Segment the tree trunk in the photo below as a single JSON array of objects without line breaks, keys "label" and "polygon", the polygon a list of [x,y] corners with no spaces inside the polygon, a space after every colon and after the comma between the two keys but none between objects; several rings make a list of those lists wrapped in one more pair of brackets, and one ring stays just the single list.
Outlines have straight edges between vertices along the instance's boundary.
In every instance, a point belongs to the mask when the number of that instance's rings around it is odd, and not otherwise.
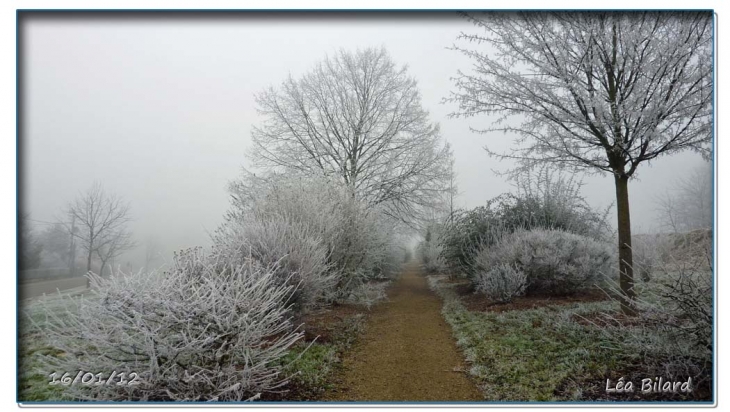
[{"label": "tree trunk", "polygon": [[620,300],[622,312],[627,315],[634,316],[636,313],[634,306],[635,293],[634,289],[633,266],[633,260],[631,242],[631,231],[629,201],[628,190],[628,176],[615,175],[615,179],[617,206],[618,226],[619,256],[619,283],[621,291],[621,295]]},{"label": "tree trunk", "polygon": [[[87,275],[90,270],[91,272],[91,265],[92,255],[92,251],[89,251],[87,258],[87,266],[86,273]],[[90,286],[90,280],[87,276],[86,283],[87,290]]]},{"label": "tree trunk", "polygon": [[71,277],[75,277],[76,273],[75,271],[76,267],[76,248],[75,231],[76,233],[75,226],[75,215],[72,214],[72,219],[70,233],[71,231],[69,253],[68,260],[68,264],[70,275]]}]

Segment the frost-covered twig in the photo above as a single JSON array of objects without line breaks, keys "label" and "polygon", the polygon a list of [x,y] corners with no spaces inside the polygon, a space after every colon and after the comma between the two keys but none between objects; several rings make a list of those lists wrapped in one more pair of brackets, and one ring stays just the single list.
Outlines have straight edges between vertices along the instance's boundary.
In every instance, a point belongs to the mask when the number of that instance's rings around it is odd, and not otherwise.
[{"label": "frost-covered twig", "polygon": [[42,360],[48,372],[90,372],[106,379],[113,373],[138,374],[135,384],[71,385],[65,388],[67,394],[76,399],[116,401],[132,400],[143,401],[165,400],[184,401],[217,400],[239,401],[254,398],[265,392],[279,390],[286,381],[276,361],[286,354],[288,348],[304,336],[287,317],[287,308],[282,304],[294,290],[293,286],[282,285],[276,280],[276,267],[263,267],[251,259],[235,264],[219,260],[196,248],[177,255],[170,270],[162,273],[118,273],[106,279],[93,274],[88,275],[97,298],[69,298],[72,306],[60,315],[49,308],[46,312],[49,318],[41,330],[52,345],[64,352],[61,356],[44,356]]}]

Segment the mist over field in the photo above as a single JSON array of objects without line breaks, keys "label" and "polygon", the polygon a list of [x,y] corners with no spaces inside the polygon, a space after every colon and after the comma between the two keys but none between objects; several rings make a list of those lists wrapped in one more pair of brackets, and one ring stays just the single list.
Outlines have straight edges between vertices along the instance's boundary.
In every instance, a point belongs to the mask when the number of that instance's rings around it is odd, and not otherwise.
[{"label": "mist over field", "polygon": [[[22,206],[36,232],[63,218],[62,209],[96,181],[130,203],[129,229],[138,246],[117,259],[117,265],[131,262],[134,267],[144,266],[146,245],[151,244],[168,260],[174,250],[210,243],[210,233],[220,224],[229,205],[228,182],[239,175],[241,167],[252,168],[244,154],[251,145],[251,130],[264,120],[256,113],[254,95],[308,71],[320,60],[341,50],[384,46],[397,65],[407,65],[409,74],[417,80],[423,108],[430,112],[430,121],[440,123],[442,137],[452,145],[459,195],[454,199],[457,207],[472,208],[512,188],[509,183],[492,172],[508,170],[513,164],[489,157],[482,147],[502,152],[512,145],[512,137],[501,133],[475,134],[469,129],[487,127],[493,117],[448,118],[457,106],[441,102],[455,89],[450,78],[471,67],[472,61],[450,49],[460,32],[472,30],[472,24],[453,13],[378,13],[358,14],[330,13],[242,13],[225,15],[179,14],[161,16],[37,15],[21,18],[22,51],[22,122],[21,146]],[[672,188],[672,182],[704,163],[697,154],[687,152],[659,158],[641,167],[629,188],[634,233],[658,231],[656,198]],[[585,176],[582,192],[590,204],[600,208],[612,204],[615,194],[611,176]],[[615,227],[615,213],[609,219]]]}]

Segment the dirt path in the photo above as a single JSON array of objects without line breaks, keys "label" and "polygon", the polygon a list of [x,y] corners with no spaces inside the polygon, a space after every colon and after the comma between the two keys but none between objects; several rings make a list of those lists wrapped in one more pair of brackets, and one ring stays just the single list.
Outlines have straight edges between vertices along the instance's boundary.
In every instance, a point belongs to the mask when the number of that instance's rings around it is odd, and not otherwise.
[{"label": "dirt path", "polygon": [[450,328],[441,315],[442,302],[429,288],[416,263],[406,266],[400,279],[388,290],[389,301],[374,308],[367,325],[366,333],[343,361],[344,373],[340,389],[328,394],[327,399],[335,401],[479,401],[484,399],[463,371],[463,360],[452,337]]}]

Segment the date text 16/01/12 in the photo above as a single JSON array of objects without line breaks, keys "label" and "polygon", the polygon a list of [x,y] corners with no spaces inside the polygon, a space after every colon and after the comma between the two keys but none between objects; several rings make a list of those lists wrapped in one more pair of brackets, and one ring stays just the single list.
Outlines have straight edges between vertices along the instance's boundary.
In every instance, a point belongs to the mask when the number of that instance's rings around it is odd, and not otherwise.
[{"label": "date text 16/01/12", "polygon": [[105,373],[96,373],[79,371],[73,379],[72,374],[68,372],[64,373],[59,380],[57,371],[49,374],[51,381],[47,383],[50,385],[57,385],[59,384],[69,386],[78,384],[87,385],[117,385],[122,386],[126,385],[130,386],[139,384],[138,380],[138,375],[135,371],[128,374],[123,372],[119,373],[114,371],[106,378],[104,378]]}]

